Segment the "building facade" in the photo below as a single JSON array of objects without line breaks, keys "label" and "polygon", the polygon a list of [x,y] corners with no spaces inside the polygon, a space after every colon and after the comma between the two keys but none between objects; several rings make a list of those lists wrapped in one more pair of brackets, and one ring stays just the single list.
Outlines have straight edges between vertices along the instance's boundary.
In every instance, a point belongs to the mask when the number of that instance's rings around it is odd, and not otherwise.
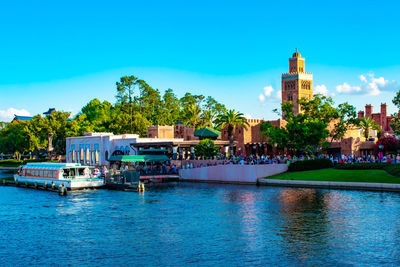
[{"label": "building facade", "polygon": [[281,86],[282,102],[292,101],[293,105],[293,111],[296,116],[300,111],[298,100],[302,98],[312,99],[313,95],[313,78],[312,73],[305,73],[305,58],[301,57],[301,54],[296,50],[296,51],[289,60],[289,73],[282,74],[281,81]]}]

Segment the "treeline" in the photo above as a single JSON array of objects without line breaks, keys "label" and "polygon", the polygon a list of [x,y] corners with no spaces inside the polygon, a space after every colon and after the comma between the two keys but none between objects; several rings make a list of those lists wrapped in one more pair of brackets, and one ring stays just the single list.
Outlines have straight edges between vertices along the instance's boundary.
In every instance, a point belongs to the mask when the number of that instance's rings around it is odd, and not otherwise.
[{"label": "treeline", "polygon": [[87,103],[74,118],[70,118],[70,112],[54,111],[49,115],[43,116],[39,114],[29,121],[15,121],[11,123],[0,123],[0,153],[20,155],[53,147],[55,152],[59,154],[65,154],[65,137],[80,136],[87,132],[111,132],[115,134],[132,133],[146,136],[148,126],[155,125],[172,125],[179,121],[185,124],[196,128],[207,127],[216,127],[215,120],[217,116],[226,112],[226,107],[210,96],[196,95],[187,92],[183,97],[178,98],[171,88],[162,93],[157,89],[152,88],[148,83],[134,76],[123,76],[116,84],[116,103],[112,104],[106,100],[102,102],[96,98]]}]

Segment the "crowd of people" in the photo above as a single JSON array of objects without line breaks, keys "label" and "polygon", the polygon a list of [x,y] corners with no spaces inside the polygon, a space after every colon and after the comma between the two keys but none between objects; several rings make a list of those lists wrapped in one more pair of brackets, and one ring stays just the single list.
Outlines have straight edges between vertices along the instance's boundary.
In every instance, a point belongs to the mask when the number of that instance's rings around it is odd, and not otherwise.
[{"label": "crowd of people", "polygon": [[[141,175],[177,175],[180,168],[185,169],[199,168],[220,165],[250,165],[273,164],[289,164],[301,160],[307,160],[319,158],[326,158],[331,160],[334,164],[347,163],[400,163],[400,154],[394,155],[391,154],[387,155],[377,155],[379,156],[370,155],[356,156],[352,154],[348,155],[343,154],[335,156],[331,155],[325,155],[321,154],[317,156],[313,155],[304,155],[296,156],[282,154],[284,155],[254,155],[246,156],[242,155],[233,157],[219,157],[214,160],[208,160],[200,161],[194,160],[190,161],[186,161],[178,166],[171,162],[145,163],[129,164],[125,164],[118,167],[114,166],[113,169],[117,169],[121,171],[128,170],[135,170]],[[96,174],[100,177],[104,177],[104,175],[107,171],[105,167],[102,167],[101,170],[96,170]]]}]

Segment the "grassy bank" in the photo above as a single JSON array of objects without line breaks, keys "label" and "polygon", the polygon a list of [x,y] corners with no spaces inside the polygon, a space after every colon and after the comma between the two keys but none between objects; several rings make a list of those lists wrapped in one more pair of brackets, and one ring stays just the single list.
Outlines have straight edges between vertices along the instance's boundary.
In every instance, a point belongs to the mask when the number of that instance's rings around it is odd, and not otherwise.
[{"label": "grassy bank", "polygon": [[396,177],[389,174],[386,171],[382,170],[373,169],[369,170],[345,170],[329,168],[330,169],[324,169],[308,171],[296,172],[288,172],[281,174],[269,177],[267,179],[295,180],[316,181],[348,182],[357,182],[380,183],[400,183],[400,177]]}]

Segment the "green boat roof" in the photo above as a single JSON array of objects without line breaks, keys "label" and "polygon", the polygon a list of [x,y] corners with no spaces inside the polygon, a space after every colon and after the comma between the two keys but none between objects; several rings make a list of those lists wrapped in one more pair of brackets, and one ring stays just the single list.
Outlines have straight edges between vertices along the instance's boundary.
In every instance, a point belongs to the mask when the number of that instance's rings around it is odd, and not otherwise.
[{"label": "green boat roof", "polygon": [[221,134],[221,132],[217,130],[207,127],[199,129],[194,132],[194,136],[203,137],[219,137]]},{"label": "green boat roof", "polygon": [[109,159],[109,161],[113,161],[130,162],[150,162],[165,161],[169,161],[170,159],[165,155],[117,155],[115,156],[111,156]]}]

